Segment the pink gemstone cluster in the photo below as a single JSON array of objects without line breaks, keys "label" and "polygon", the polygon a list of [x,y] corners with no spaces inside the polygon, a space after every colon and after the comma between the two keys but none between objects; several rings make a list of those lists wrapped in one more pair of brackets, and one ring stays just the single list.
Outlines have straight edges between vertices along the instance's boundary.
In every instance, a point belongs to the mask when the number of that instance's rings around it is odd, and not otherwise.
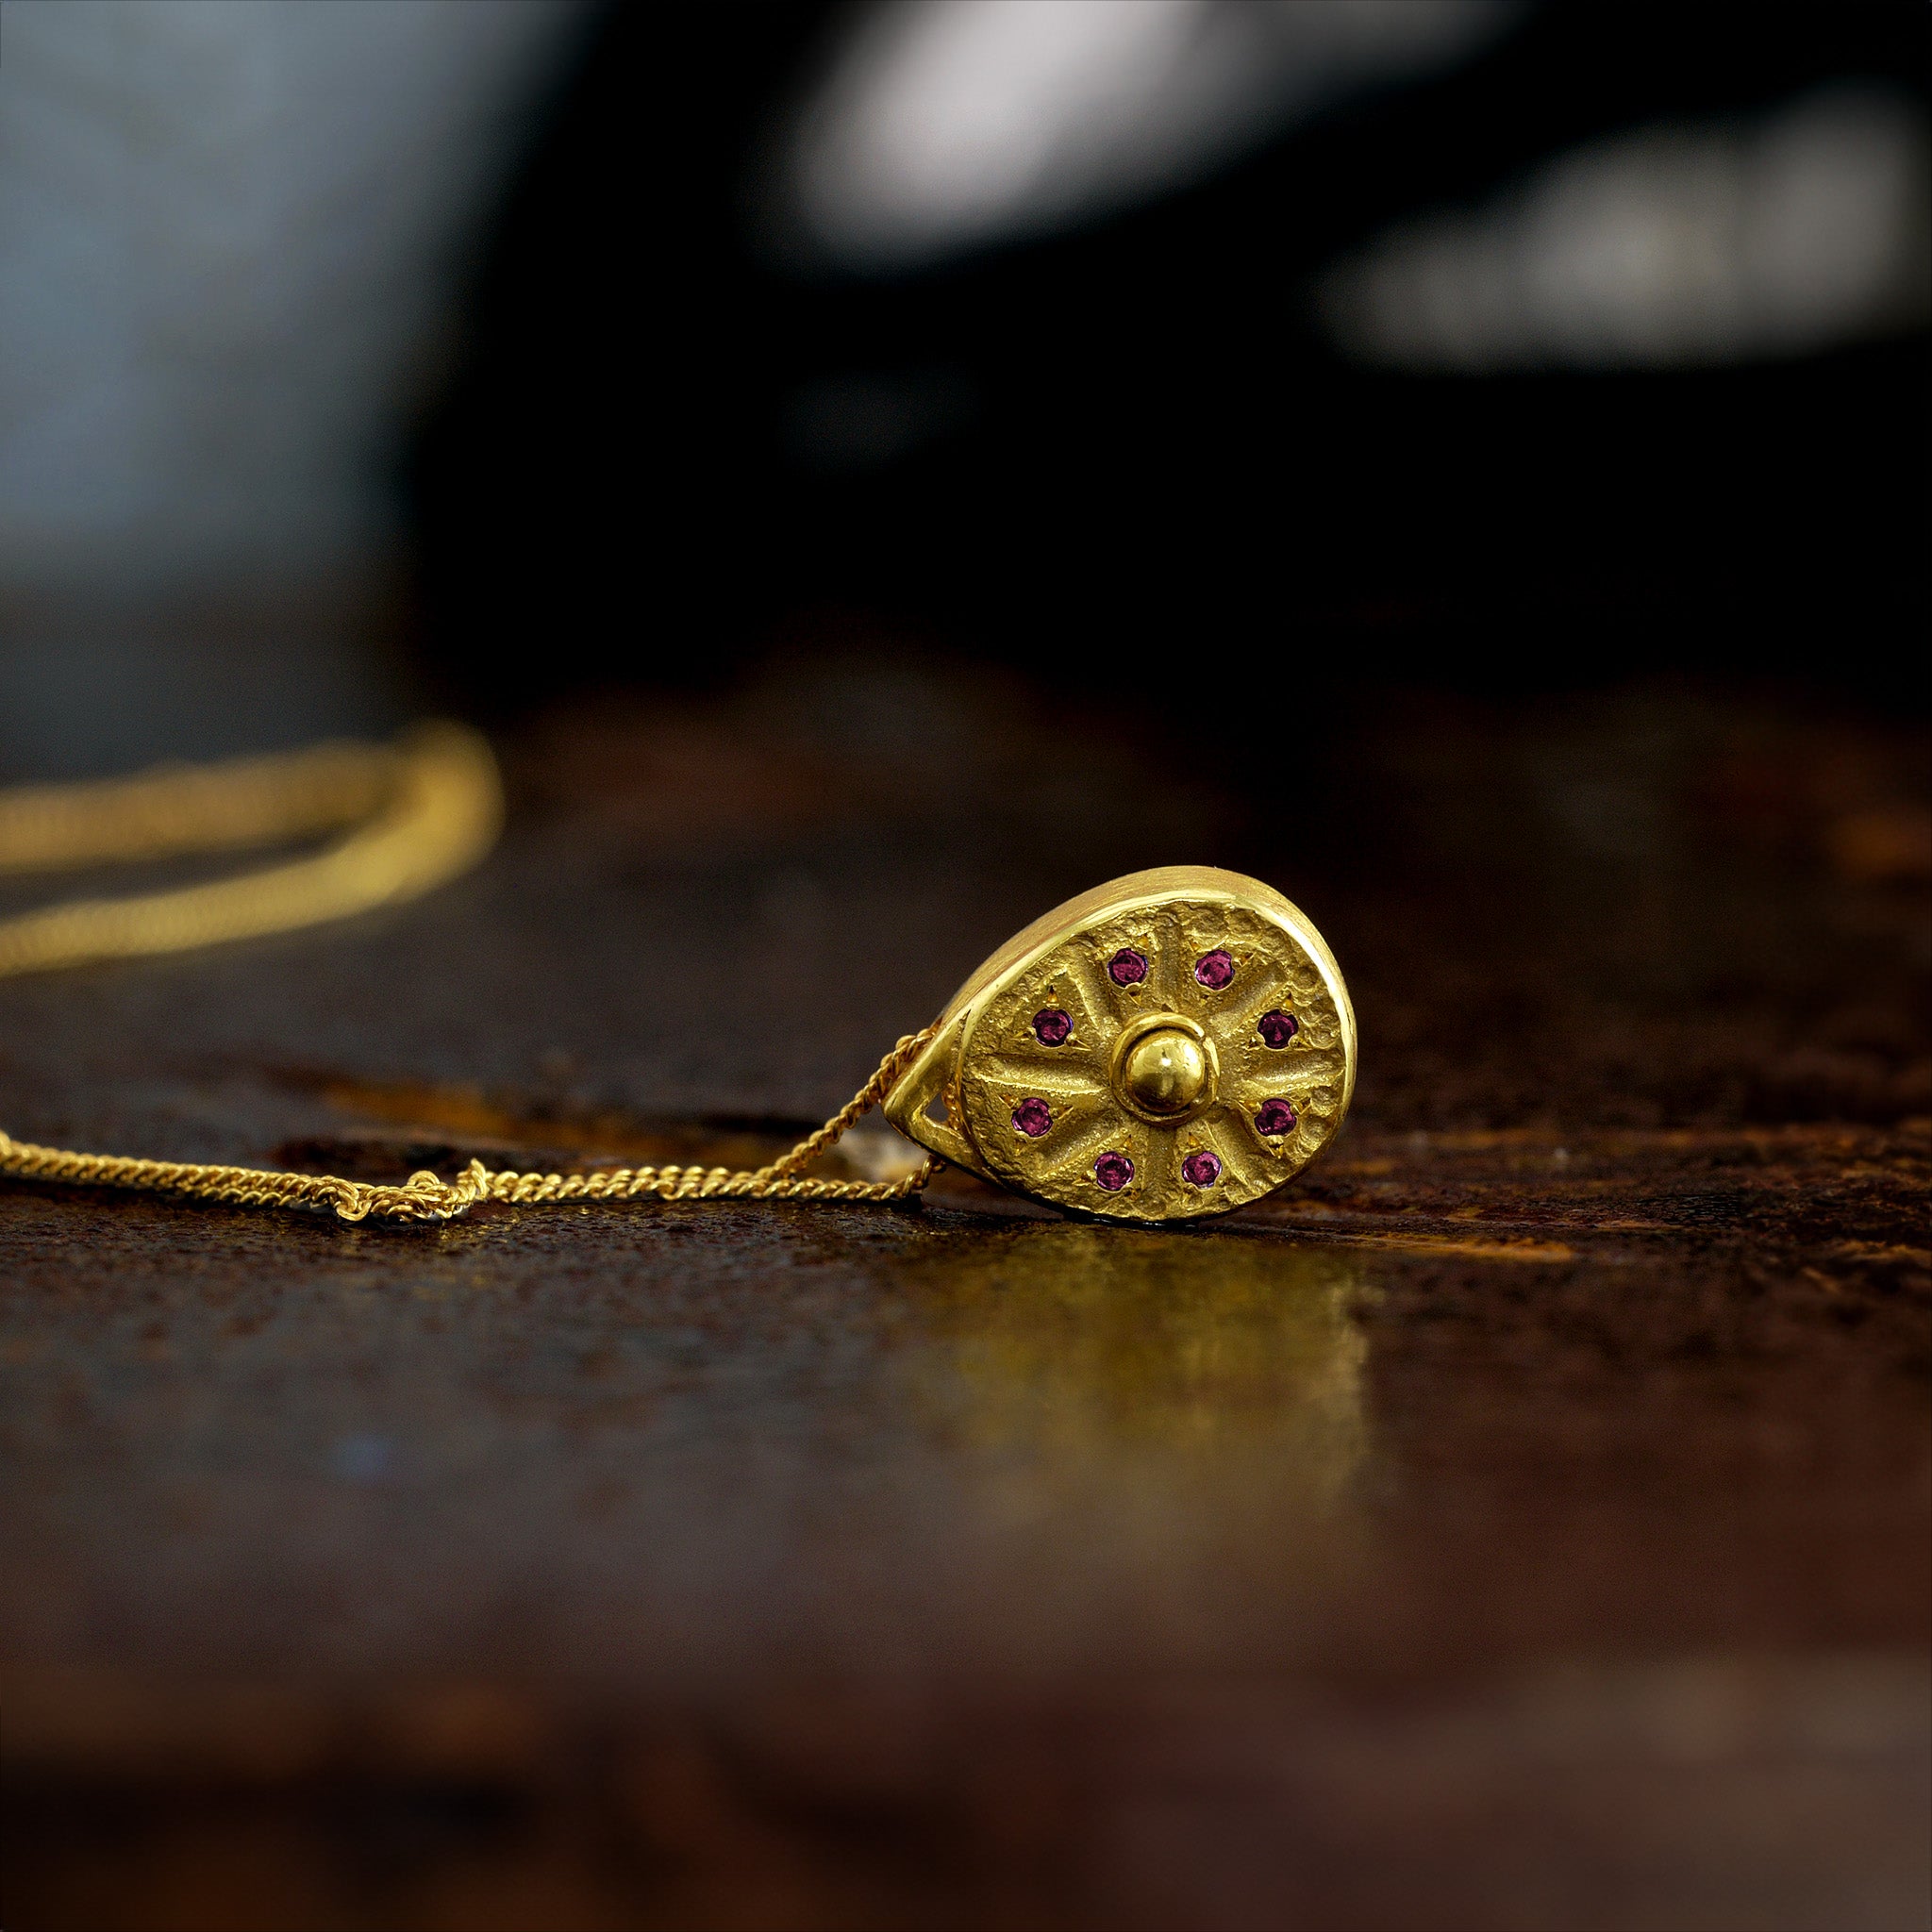
[{"label": "pink gemstone cluster", "polygon": [[[1197,983],[1212,992],[1226,989],[1237,976],[1237,963],[1227,949],[1214,948],[1198,958],[1192,970]],[[1291,1101],[1278,1097],[1264,1101],[1252,1118],[1256,1130],[1264,1137],[1278,1138],[1292,1131],[1299,1120]],[[1105,1192],[1120,1192],[1133,1181],[1135,1163],[1124,1154],[1108,1150],[1098,1157],[1092,1170],[1094,1181]],[[1130,946],[1118,949],[1108,961],[1108,972],[1114,984],[1123,988],[1140,987],[1148,977],[1149,960],[1141,951]],[[1064,1008],[1048,1006],[1034,1014],[1030,1028],[1042,1046],[1058,1047],[1067,1042],[1073,1034],[1073,1018]],[[1191,1187],[1203,1190],[1215,1186],[1223,1178],[1224,1161],[1210,1150],[1199,1147],[1181,1161],[1181,1176]],[[1051,1108],[1042,1097],[1025,1097],[1011,1112],[1014,1131],[1032,1140],[1046,1134],[1054,1124]],[[1256,1024],[1260,1038],[1269,1049],[1284,1049],[1296,1036],[1300,1027],[1294,1014],[1279,1008],[1262,1015]]]}]

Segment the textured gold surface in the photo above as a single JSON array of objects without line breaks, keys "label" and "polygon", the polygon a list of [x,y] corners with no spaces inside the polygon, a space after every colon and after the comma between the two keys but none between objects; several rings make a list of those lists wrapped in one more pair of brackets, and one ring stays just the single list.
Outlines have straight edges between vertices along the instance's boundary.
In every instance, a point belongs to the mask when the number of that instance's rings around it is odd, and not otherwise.
[{"label": "textured gold surface", "polygon": [[[1074,900],[1028,928],[974,974],[939,1023],[933,1042],[886,1101],[889,1119],[932,1150],[1030,1196],[1114,1219],[1167,1222],[1228,1210],[1263,1195],[1305,1167],[1335,1135],[1353,1091],[1356,1046],[1354,1015],[1334,958],[1305,914],[1265,883],[1209,868],[1166,868],[1122,878]],[[1254,1117],[1269,1099],[1288,1100],[1298,1118],[1287,1135],[1263,1136]],[[1298,1028],[1287,1047],[1269,1048],[1257,1029],[1261,1016],[1277,1008],[1292,1013]],[[1196,964],[1217,950],[1230,956],[1233,976],[1218,990],[1196,979]],[[1095,1164],[1108,1154],[1132,1162],[1132,1179],[1117,1191],[1101,1186]],[[1122,986],[1109,974],[1109,961],[1124,950],[1145,958],[1145,978]],[[1057,1009],[1073,1021],[1064,1042],[1045,1045],[1036,1031],[1037,1015]],[[1198,1153],[1213,1154],[1221,1170],[1210,1185],[1191,1185],[1183,1165]],[[1014,1119],[1030,1100],[1045,1103],[1052,1124],[1030,1135]],[[1198,1045],[1200,1079],[1180,1044]]]}]

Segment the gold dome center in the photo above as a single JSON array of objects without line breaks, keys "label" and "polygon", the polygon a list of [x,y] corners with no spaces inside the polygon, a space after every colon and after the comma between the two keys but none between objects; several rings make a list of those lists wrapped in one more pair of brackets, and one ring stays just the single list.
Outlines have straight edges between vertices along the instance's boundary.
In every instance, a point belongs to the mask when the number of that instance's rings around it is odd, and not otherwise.
[{"label": "gold dome center", "polygon": [[1210,1081],[1210,1065],[1202,1041],[1180,1025],[1156,1025],[1130,1042],[1119,1064],[1117,1081],[1121,1097],[1138,1112],[1166,1119],[1188,1112],[1200,1101]]}]

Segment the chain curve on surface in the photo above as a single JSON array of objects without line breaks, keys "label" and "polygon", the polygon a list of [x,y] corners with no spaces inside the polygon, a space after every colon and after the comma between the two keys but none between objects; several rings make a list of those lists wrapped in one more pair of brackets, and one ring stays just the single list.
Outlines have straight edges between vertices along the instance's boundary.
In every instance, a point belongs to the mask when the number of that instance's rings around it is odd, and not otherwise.
[{"label": "chain curve on surface", "polygon": [[[341,835],[322,850],[209,882],[120,898],[77,899],[0,919],[0,977],[108,959],[162,954],[303,927],[419,896],[469,870],[493,846],[504,818],[502,788],[489,742],[469,727],[446,722],[420,725],[392,745],[335,744],[208,767],[168,767],[113,781],[34,787],[0,792],[0,874],[276,844],[333,831]],[[938,1164],[929,1158],[896,1181],[810,1178],[803,1171],[882,1099],[935,1028],[902,1039],[846,1107],[774,1162],[754,1171],[671,1164],[568,1174],[490,1171],[477,1159],[450,1182],[424,1170],[398,1186],[280,1171],[92,1154],[17,1141],[0,1129],[0,1175],[25,1181],[126,1189],[227,1205],[326,1209],[344,1222],[447,1223],[485,1201],[527,1205],[655,1198],[667,1200],[791,1199],[891,1202],[918,1194]]]},{"label": "chain curve on surface", "polygon": [[808,1177],[801,1171],[832,1147],[858,1120],[878,1104],[937,1029],[930,1026],[900,1040],[851,1102],[779,1158],[755,1171],[689,1165],[646,1166],[566,1174],[489,1170],[477,1159],[449,1182],[425,1169],[399,1186],[364,1183],[335,1176],[92,1154],[17,1141],[0,1129],[0,1174],[25,1181],[126,1189],[228,1205],[328,1209],[341,1222],[447,1223],[485,1201],[520,1205],[628,1200],[649,1197],[666,1200],[798,1199],[891,1203],[921,1192],[939,1163],[928,1158],[909,1174],[891,1182]]},{"label": "chain curve on surface", "polygon": [[491,849],[502,824],[503,796],[494,758],[480,733],[445,721],[418,726],[391,746],[342,744],[203,768],[163,769],[126,779],[0,791],[0,873],[24,873],[273,844],[330,831],[343,834],[322,850],[212,881],[124,897],[76,899],[0,919],[0,977],[111,959],[158,955],[306,927],[423,895],[471,869]]}]

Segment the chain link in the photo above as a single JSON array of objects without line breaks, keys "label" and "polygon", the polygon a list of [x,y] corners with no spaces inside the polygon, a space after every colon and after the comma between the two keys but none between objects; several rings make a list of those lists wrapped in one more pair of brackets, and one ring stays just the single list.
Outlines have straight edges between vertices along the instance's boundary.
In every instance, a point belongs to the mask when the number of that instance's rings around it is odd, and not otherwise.
[{"label": "chain link", "polygon": [[[502,793],[488,743],[468,728],[444,723],[422,727],[393,748],[343,745],[209,768],[162,771],[108,784],[43,787],[0,794],[0,873],[47,870],[273,843],[355,824],[324,852],[210,883],[121,899],[79,900],[0,920],[0,977],[91,961],[173,952],[308,925],[422,894],[470,868],[489,851],[502,824]],[[675,1164],[572,1174],[491,1171],[475,1159],[451,1182],[422,1170],[399,1187],[288,1172],[98,1155],[18,1141],[0,1129],[0,1174],[25,1181],[127,1189],[226,1205],[329,1209],[342,1222],[448,1223],[487,1200],[524,1205],[588,1201],[782,1199],[896,1202],[920,1192],[938,1164],[929,1158],[897,1181],[811,1178],[803,1172],[885,1096],[934,1032],[904,1036],[849,1104],[777,1160],[753,1171]]]}]

